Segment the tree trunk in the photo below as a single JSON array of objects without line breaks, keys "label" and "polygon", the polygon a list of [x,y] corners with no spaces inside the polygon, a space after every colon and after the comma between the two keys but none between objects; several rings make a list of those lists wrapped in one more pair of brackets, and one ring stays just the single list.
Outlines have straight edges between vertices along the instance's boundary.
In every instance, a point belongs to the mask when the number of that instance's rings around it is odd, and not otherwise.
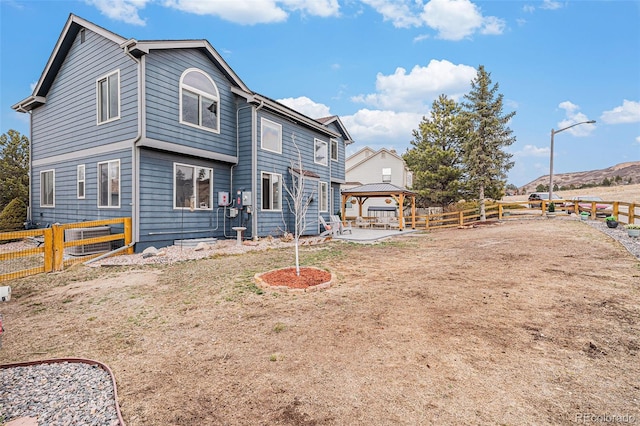
[{"label": "tree trunk", "polygon": [[485,201],[484,188],[484,184],[480,184],[479,190],[479,194],[480,214],[480,221],[482,222],[486,221]]}]

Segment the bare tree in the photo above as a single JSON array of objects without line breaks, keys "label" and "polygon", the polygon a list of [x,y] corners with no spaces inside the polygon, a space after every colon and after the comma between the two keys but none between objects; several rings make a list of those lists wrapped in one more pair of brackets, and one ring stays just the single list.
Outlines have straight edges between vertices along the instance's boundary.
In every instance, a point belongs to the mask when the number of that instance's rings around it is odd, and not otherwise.
[{"label": "bare tree", "polygon": [[292,134],[292,141],[297,153],[297,162],[292,160],[289,170],[291,177],[291,186],[289,187],[283,183],[283,187],[289,196],[286,200],[290,211],[294,217],[294,227],[293,232],[295,251],[296,274],[300,276],[299,251],[299,240],[306,227],[306,218],[309,207],[313,198],[313,190],[309,194],[305,194],[305,179],[301,153],[296,143],[294,134]]}]

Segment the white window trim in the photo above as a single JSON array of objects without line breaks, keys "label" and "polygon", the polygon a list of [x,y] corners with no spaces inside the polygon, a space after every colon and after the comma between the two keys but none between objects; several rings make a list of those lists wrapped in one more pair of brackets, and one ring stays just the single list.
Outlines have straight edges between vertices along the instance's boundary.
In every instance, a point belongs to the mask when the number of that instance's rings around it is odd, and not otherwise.
[{"label": "white window trim", "polygon": [[[282,174],[270,172],[261,172],[261,188],[260,205],[261,211],[270,212],[282,212],[283,199],[283,195],[282,193],[283,189],[283,185]],[[280,208],[278,209],[268,208],[270,209],[264,209],[262,199],[263,201],[264,188],[263,183],[264,175],[278,176],[280,185],[279,198],[279,202]],[[271,197],[271,207],[273,207],[273,197]],[[271,191],[271,188],[268,189]]]},{"label": "white window trim", "polygon": [[[48,170],[44,170],[40,172],[40,207],[45,208],[54,208],[55,206],[55,194],[56,190],[55,186],[55,169],[50,169]],[[43,204],[43,199],[42,195],[43,189],[43,177],[42,179],[43,174],[51,172],[52,174],[53,192],[52,196],[53,200],[53,204]]]},{"label": "white window trim", "polygon": [[[122,97],[120,87],[121,89],[121,83],[120,68],[114,71],[102,76],[96,80],[96,121],[98,126],[101,125],[121,119],[121,99]],[[100,120],[101,103],[100,100],[100,88],[99,84],[101,81],[106,79],[108,82],[108,78],[116,73],[118,77],[118,90],[117,88],[118,96],[118,115],[103,121]],[[107,91],[110,93],[110,90]],[[109,102],[106,103],[109,104]]]},{"label": "white window trim", "polygon": [[[321,181],[319,182],[318,183],[318,189],[319,207],[318,205],[319,212],[328,212],[329,210],[329,199],[328,201],[329,193],[328,182],[325,182]],[[322,205],[323,203],[322,196],[323,192],[322,189],[323,185],[325,188],[324,206]]]},{"label": "white window trim", "polygon": [[[330,148],[330,153],[331,161],[338,162],[339,160],[339,152],[338,146],[339,148],[338,141],[334,139],[331,139],[330,141],[330,145],[329,150]],[[335,151],[331,148],[335,145]],[[335,152],[335,158],[333,158],[333,152]]]},{"label": "white window trim", "polygon": [[175,182],[176,172],[177,167],[181,166],[184,167],[190,167],[195,169],[194,171],[192,185],[193,192],[192,196],[195,197],[196,185],[196,175],[195,171],[198,169],[205,169],[209,171],[211,179],[209,187],[209,201],[210,199],[209,207],[203,208],[194,205],[194,210],[207,211],[213,211],[213,168],[200,166],[191,164],[181,163],[174,162],[173,171],[173,210],[191,210],[191,207],[182,207],[176,206],[176,186]]},{"label": "white window trim", "polygon": [[[391,183],[392,177],[392,169],[390,168],[382,168],[382,182],[385,183]],[[388,176],[388,179],[385,179],[386,176]],[[385,173],[385,171],[388,171],[388,173]]]},{"label": "white window trim", "polygon": [[[261,119],[261,132],[260,136],[261,142],[261,148],[263,150],[280,154],[282,153],[282,125],[278,123],[272,121],[263,117]],[[264,130],[265,126],[271,126],[276,129],[279,135],[278,147],[277,151],[264,146]]]},{"label": "white window trim", "polygon": [[[218,134],[220,133],[220,115],[221,107],[219,90],[213,79],[208,74],[202,70],[197,68],[189,68],[182,73],[179,83],[179,122],[185,125],[203,130],[213,133]],[[183,86],[186,86],[188,91],[197,95],[209,98],[213,96],[214,100],[217,104],[216,125],[215,129],[201,125],[194,124],[183,120],[182,106],[183,94]],[[202,74],[211,82],[216,92],[215,94],[208,93],[183,83],[184,78],[188,73],[196,71]],[[199,121],[201,121],[203,117],[199,116]],[[199,106],[200,104],[200,97],[199,99]]]},{"label": "white window trim", "polygon": [[[84,164],[82,164],[77,166],[76,176],[77,178],[77,185],[76,183],[77,191],[77,199],[85,199],[86,197],[86,168]],[[80,191],[80,183],[84,184],[83,185],[83,193],[81,196]],[[81,180],[79,177],[80,170],[82,170],[82,174],[83,178]]]},{"label": "white window trim", "polygon": [[[121,182],[122,171],[121,168],[120,159],[115,160],[110,160],[106,161],[98,162],[96,166],[97,176],[97,198],[96,202],[99,209],[120,209],[122,201]],[[110,182],[110,175],[111,163],[118,163],[118,205],[100,206],[100,199],[101,195],[100,190],[101,190],[100,183],[100,165],[104,164],[108,164],[108,178]]]},{"label": "white window trim", "polygon": [[[314,162],[315,164],[319,164],[324,166],[328,166],[329,163],[328,158],[330,155],[328,142],[318,139],[314,139]],[[318,143],[324,144],[326,151],[325,150],[326,153],[325,162],[319,161],[317,161],[317,156],[316,158],[317,151],[316,147]]]}]

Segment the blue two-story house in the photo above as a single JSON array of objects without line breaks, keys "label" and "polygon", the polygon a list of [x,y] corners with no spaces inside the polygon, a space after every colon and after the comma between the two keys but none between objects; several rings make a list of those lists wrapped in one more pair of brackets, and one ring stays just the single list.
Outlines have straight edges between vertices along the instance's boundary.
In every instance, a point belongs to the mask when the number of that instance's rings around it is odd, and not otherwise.
[{"label": "blue two-story house", "polygon": [[340,186],[345,180],[345,147],[352,140],[338,116],[313,119],[250,90],[206,40],[146,41],[127,39],[74,15],[70,15],[32,95],[14,105],[16,111],[29,113],[31,119],[30,220],[40,223],[66,223],[131,216],[137,252],[147,247],[172,244],[175,239],[218,237],[235,237],[232,227],[246,226],[245,239],[292,231],[294,215],[288,207],[286,185],[291,185],[292,173],[299,173],[297,149],[301,152],[306,191],[313,200],[307,214],[305,234],[314,235],[321,232],[318,215],[327,216],[340,210]]}]

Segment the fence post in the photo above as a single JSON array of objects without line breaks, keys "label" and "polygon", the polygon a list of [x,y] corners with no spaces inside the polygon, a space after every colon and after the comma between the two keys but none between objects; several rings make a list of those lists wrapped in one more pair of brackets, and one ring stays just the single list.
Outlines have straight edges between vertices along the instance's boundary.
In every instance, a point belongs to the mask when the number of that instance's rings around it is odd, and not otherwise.
[{"label": "fence post", "polygon": [[54,253],[53,231],[49,228],[50,229],[44,229],[43,233],[44,239],[44,271],[49,272],[53,271]]},{"label": "fence post", "polygon": [[499,203],[498,204],[498,219],[501,220],[502,220],[503,214],[503,205]]},{"label": "fence post", "polygon": [[613,210],[612,215],[616,217],[617,219],[619,216],[619,201],[614,201],[613,206]]},{"label": "fence post", "polygon": [[461,210],[459,213],[459,225],[462,226],[464,225],[464,212]]},{"label": "fence post", "polygon": [[425,216],[425,229],[428,229],[429,227],[429,223],[430,213],[427,209],[427,214]]},{"label": "fence post", "polygon": [[635,214],[635,207],[636,207],[635,203],[630,203],[628,209],[628,224],[634,224]]},{"label": "fence post", "polygon": [[[132,219],[130,218],[124,218],[124,229],[125,239],[124,243],[125,245],[129,245],[132,241]],[[126,254],[133,254],[133,247],[129,247],[126,251]]]},{"label": "fence post", "polygon": [[53,271],[62,271],[64,268],[64,228],[62,225],[52,224],[53,242]]}]

